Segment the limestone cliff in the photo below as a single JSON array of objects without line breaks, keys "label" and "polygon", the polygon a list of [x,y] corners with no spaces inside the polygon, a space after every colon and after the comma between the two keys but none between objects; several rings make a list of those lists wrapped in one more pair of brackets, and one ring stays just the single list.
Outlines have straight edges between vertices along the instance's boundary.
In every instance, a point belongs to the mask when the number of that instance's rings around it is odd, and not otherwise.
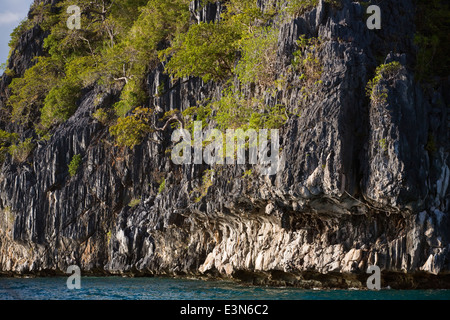
[{"label": "limestone cliff", "polygon": [[[320,37],[324,44],[319,56],[324,62],[322,76],[323,85],[297,116],[290,118],[280,131],[281,164],[276,176],[262,176],[258,165],[176,165],[170,159],[171,131],[154,132],[132,150],[115,147],[106,127],[91,116],[95,111],[116,101],[119,93],[113,90],[104,93],[95,85],[83,89],[75,114],[56,128],[49,141],[40,141],[26,162],[18,164],[7,156],[0,172],[0,272],[4,274],[53,274],[62,272],[75,263],[87,274],[167,275],[234,278],[257,284],[291,285],[307,287],[365,287],[367,266],[376,265],[382,269],[382,285],[394,287],[450,287],[450,157],[450,82],[445,78],[434,90],[426,90],[416,81],[411,67],[417,49],[414,45],[414,4],[409,0],[382,2],[382,30],[369,30],[366,26],[365,8],[361,3],[344,0],[338,8],[324,1],[299,17],[283,23],[278,36],[277,71],[285,73],[299,35]],[[185,110],[201,99],[217,96],[222,84],[191,77],[172,84],[161,63],[147,74],[148,105],[160,107],[160,114],[173,109]],[[9,68],[21,75],[30,65],[32,56],[41,54],[44,34],[36,27],[23,35],[9,62]],[[397,61],[400,65],[398,72],[386,82],[387,102],[381,106],[366,97],[365,88],[379,62]],[[269,105],[284,101],[291,105],[303,104],[297,79],[291,78],[275,99],[266,98]],[[217,20],[221,7],[212,3],[203,9],[194,1],[190,8],[202,20]],[[82,155],[81,167],[72,178],[68,172],[68,165],[74,154]],[[4,74],[0,81],[2,109],[5,105],[10,77]],[[156,94],[162,83],[166,89],[164,94]],[[198,189],[204,191],[201,197],[193,196]],[[432,136],[434,149],[427,148]],[[162,177],[165,182],[165,188],[159,188]],[[209,174],[205,185],[205,171]]]}]

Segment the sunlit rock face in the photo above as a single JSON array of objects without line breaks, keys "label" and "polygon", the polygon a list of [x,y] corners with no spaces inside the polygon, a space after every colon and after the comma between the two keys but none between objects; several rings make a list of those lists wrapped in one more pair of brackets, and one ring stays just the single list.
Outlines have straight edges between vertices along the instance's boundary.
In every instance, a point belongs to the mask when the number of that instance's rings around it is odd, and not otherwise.
[{"label": "sunlit rock face", "polygon": [[[173,147],[170,131],[152,133],[132,150],[114,147],[107,128],[91,117],[94,111],[116,102],[120,92],[103,92],[95,85],[84,89],[76,113],[56,129],[49,140],[40,142],[28,162],[17,164],[7,158],[0,171],[0,271],[4,274],[59,274],[75,263],[86,274],[162,275],[232,278],[256,284],[287,285],[306,287],[360,287],[366,285],[368,265],[381,267],[383,286],[405,288],[450,286],[449,151],[449,83],[444,81],[437,91],[425,92],[414,80],[414,73],[408,66],[416,51],[413,42],[414,8],[411,0],[383,3],[382,30],[369,30],[366,26],[364,6],[356,2],[344,1],[339,9],[323,2],[297,19],[283,22],[279,32],[277,67],[279,74],[286,74],[298,37],[302,34],[322,38],[323,84],[305,106],[298,80],[291,78],[275,100],[266,99],[269,105],[283,101],[291,105],[304,105],[299,116],[291,117],[280,130],[280,161],[275,175],[261,175],[261,165],[239,165],[173,164],[168,151]],[[174,109],[185,110],[201,99],[218,97],[223,85],[190,78],[173,83],[160,65],[147,73],[148,103],[158,107],[161,114]],[[364,93],[380,55],[383,63],[398,62],[401,67],[387,84],[387,101],[382,105],[373,102]],[[42,54],[42,33],[33,29],[21,38],[9,66],[20,74],[31,66],[31,56]],[[214,21],[222,10],[218,3],[204,8],[195,0],[191,5],[194,18],[200,21]],[[82,154],[82,164],[75,176],[69,176],[67,167],[74,154]],[[2,104],[11,79],[4,75],[0,83]],[[431,131],[438,147],[431,153],[426,147]],[[166,89],[164,94],[156,94],[162,83]],[[162,191],[159,187],[162,177],[166,183]],[[205,183],[205,171],[210,173]]]}]

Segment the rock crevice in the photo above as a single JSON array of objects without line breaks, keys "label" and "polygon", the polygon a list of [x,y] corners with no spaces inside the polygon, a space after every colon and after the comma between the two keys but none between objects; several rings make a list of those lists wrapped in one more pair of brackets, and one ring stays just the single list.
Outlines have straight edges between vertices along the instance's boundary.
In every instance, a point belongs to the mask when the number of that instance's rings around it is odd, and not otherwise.
[{"label": "rock crevice", "polygon": [[[273,176],[260,176],[258,167],[233,165],[215,166],[187,164],[175,165],[166,151],[172,146],[169,131],[152,133],[132,150],[113,147],[107,128],[91,117],[97,108],[109,106],[118,96],[117,92],[102,92],[95,86],[84,89],[76,114],[56,129],[49,141],[40,143],[33,152],[29,163],[18,164],[7,158],[0,171],[0,274],[50,274],[63,272],[69,265],[78,264],[86,274],[160,275],[232,278],[256,284],[289,285],[307,287],[365,287],[367,266],[374,265],[381,267],[384,286],[405,288],[450,286],[449,149],[449,132],[446,118],[434,116],[448,112],[450,82],[445,82],[432,93],[426,92],[415,81],[410,61],[416,50],[413,45],[413,4],[407,0],[386,3],[383,12],[383,30],[371,31],[365,27],[364,12],[361,4],[344,0],[339,9],[321,1],[318,7],[281,26],[278,41],[278,64],[282,73],[292,57],[296,39],[302,34],[319,37],[324,41],[320,56],[323,62],[322,87],[305,106],[298,86],[283,90],[279,98],[291,106],[302,105],[301,116],[290,118],[280,131],[282,169]],[[184,111],[200,100],[220,97],[221,84],[203,82],[197,78],[188,78],[173,85],[160,64],[146,76],[150,105],[159,106],[161,112],[177,109]],[[384,63],[399,61],[400,70],[386,86],[388,99],[381,106],[365,96],[365,86],[373,76],[380,54]],[[21,50],[43,35],[31,32],[22,38],[12,60],[17,72],[30,66],[30,59]],[[213,21],[222,12],[219,4],[201,10],[198,1],[193,1],[190,8],[200,21]],[[82,155],[82,162],[76,176],[70,177],[67,166],[74,154]],[[426,147],[431,131],[438,149],[431,153]],[[204,170],[213,170],[209,185],[203,186]],[[2,95],[10,80],[4,75],[0,82]],[[155,94],[162,84],[168,89],[162,94]],[[40,54],[38,49],[24,49],[29,54]],[[162,177],[166,188],[158,190]],[[199,190],[203,191],[200,198],[192,196]],[[4,107],[4,96],[0,96],[0,107]],[[139,202],[131,206],[133,198]]]}]

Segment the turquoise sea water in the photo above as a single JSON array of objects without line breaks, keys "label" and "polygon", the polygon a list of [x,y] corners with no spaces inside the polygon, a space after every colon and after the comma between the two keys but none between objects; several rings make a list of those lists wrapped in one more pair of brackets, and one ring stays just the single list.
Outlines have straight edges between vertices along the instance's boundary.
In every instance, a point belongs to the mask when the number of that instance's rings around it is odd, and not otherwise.
[{"label": "turquoise sea water", "polygon": [[378,291],[356,290],[308,290],[292,288],[284,288],[243,286],[232,282],[222,281],[210,281],[164,278],[133,278],[111,277],[81,277],[81,289],[68,289],[66,285],[67,277],[54,277],[52,278],[0,278],[0,300],[105,300],[217,300],[344,300],[399,300],[419,299],[450,300],[450,290],[382,290]]}]

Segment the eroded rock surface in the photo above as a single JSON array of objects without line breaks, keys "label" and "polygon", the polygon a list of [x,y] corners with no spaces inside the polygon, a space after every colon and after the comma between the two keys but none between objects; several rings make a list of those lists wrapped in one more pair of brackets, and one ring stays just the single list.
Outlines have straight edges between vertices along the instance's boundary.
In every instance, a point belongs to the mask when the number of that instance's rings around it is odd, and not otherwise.
[{"label": "eroded rock surface", "polygon": [[[78,111],[55,131],[49,141],[40,143],[27,163],[19,165],[7,160],[0,171],[0,271],[5,274],[42,274],[61,273],[71,264],[79,265],[84,273],[144,275],[192,275],[202,277],[230,277],[257,284],[293,285],[307,287],[352,287],[365,286],[367,266],[378,265],[383,273],[383,285],[394,287],[450,287],[449,148],[449,82],[444,82],[438,91],[425,93],[415,81],[409,64],[416,51],[413,45],[414,5],[408,0],[383,3],[383,29],[375,31],[366,29],[363,5],[345,0],[339,9],[321,1],[318,7],[299,18],[283,24],[279,35],[278,64],[283,73],[300,33],[323,38],[323,87],[302,110],[300,117],[292,117],[280,132],[282,166],[275,176],[261,176],[259,166],[239,166],[175,165],[170,159],[170,132],[155,132],[132,151],[114,147],[106,128],[91,117],[95,109],[111,104],[119,94],[115,92],[101,92],[95,86],[84,90]],[[193,77],[171,85],[168,77],[159,66],[148,74],[149,104],[158,106],[162,112],[175,109],[185,110],[197,101],[220,94],[220,84],[205,83]],[[366,84],[372,77],[379,55],[384,62],[398,61],[402,67],[388,85],[388,102],[382,106],[372,103],[365,95]],[[276,97],[290,106],[301,104],[300,88],[294,82]],[[220,11],[218,6],[200,11],[194,2],[191,6],[200,20],[213,20]],[[82,165],[74,177],[69,176],[67,166],[74,154],[82,154]],[[20,49],[40,35],[32,32],[21,39]],[[430,151],[426,148],[431,133],[438,150]],[[204,171],[214,169],[206,188],[203,180]],[[162,82],[168,90],[161,97],[154,94]],[[167,186],[161,192],[157,189],[163,177]],[[197,199],[193,194],[205,187],[203,196]],[[131,199],[140,199],[139,205],[128,207]]]}]

